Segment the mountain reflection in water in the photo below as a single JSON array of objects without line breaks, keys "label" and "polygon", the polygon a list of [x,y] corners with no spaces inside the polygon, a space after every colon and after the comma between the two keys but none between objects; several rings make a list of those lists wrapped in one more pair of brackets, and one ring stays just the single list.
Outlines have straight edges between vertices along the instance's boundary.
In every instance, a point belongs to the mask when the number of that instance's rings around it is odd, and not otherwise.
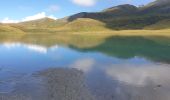
[{"label": "mountain reflection in water", "polygon": [[[0,46],[0,99],[8,97],[17,100],[17,99],[12,98],[19,94],[21,98],[22,96],[34,98],[30,100],[41,100],[46,97],[41,96],[49,91],[43,88],[43,81],[33,75],[37,72],[51,68],[63,68],[65,73],[66,72],[62,79],[57,81],[57,82],[61,81],[65,82],[67,80],[74,83],[79,81],[68,80],[70,79],[68,77],[65,81],[64,76],[71,75],[69,69],[73,68],[84,73],[85,77],[81,77],[84,81],[77,86],[82,86],[83,82],[87,85],[87,89],[83,89],[91,96],[96,100],[169,100],[170,88],[170,76],[169,78],[170,66],[169,64],[170,60],[170,52],[169,39],[165,38],[149,37],[109,37],[101,41],[95,42],[102,39],[101,38],[97,39],[85,38],[85,39],[81,37],[78,39],[71,37],[67,40],[62,40],[52,39],[50,43],[48,37],[46,41],[35,43],[30,41],[30,39],[24,41],[16,42],[2,42]],[[41,91],[34,91],[35,89],[40,89]],[[38,94],[36,96],[32,94]],[[4,100],[10,100],[9,98]],[[75,75],[76,70],[73,75]],[[34,93],[31,93],[32,90]],[[52,97],[47,98],[49,99]]]}]

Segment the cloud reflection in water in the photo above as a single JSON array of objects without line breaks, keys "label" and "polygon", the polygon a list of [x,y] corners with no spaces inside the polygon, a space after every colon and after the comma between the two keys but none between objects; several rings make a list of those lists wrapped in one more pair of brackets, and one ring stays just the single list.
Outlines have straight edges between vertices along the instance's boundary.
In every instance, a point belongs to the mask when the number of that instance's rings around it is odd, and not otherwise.
[{"label": "cloud reflection in water", "polygon": [[29,50],[39,53],[46,54],[48,50],[51,50],[49,49],[54,50],[58,48],[58,46],[56,45],[52,47],[48,48],[44,46],[32,44],[18,43],[4,43],[1,45],[9,49],[10,49],[18,47],[23,47]]}]

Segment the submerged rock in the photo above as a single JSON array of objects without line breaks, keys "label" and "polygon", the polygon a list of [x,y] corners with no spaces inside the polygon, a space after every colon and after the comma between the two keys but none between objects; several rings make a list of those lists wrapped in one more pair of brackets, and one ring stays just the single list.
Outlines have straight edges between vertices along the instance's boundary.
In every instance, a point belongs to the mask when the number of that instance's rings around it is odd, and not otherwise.
[{"label": "submerged rock", "polygon": [[30,77],[34,77],[32,79],[35,79],[35,81],[32,81],[36,84],[31,84],[30,80],[31,78],[27,79],[26,80],[26,84],[24,81],[22,84],[18,84],[18,88],[17,86],[11,93],[0,93],[0,100],[94,100],[94,98],[89,91],[85,84],[85,80],[83,72],[80,71],[75,69],[70,69],[57,68],[53,69],[49,69],[42,71],[38,72]]},{"label": "submerged rock", "polygon": [[51,100],[94,100],[94,98],[90,93],[88,90],[88,89],[85,84],[85,79],[83,74],[84,73],[75,69],[63,69],[59,68],[57,69],[50,69],[40,72],[40,75],[44,77],[44,79],[46,82],[45,87],[47,87],[48,99]]}]

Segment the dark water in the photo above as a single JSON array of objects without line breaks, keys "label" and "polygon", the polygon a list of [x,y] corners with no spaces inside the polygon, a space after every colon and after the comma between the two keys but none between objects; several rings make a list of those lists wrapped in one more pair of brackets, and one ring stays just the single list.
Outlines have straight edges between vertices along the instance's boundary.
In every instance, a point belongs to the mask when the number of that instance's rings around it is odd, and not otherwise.
[{"label": "dark water", "polygon": [[82,42],[78,39],[75,44],[59,42],[54,42],[53,45],[45,45],[38,43],[21,41],[19,42],[7,42],[3,41],[0,45],[0,95],[9,94],[14,91],[21,91],[26,94],[34,95],[34,92],[41,93],[41,86],[40,88],[41,81],[31,75],[35,73],[49,68],[75,68],[82,71],[85,75],[85,80],[91,94],[95,95],[96,100],[170,100],[170,79],[169,75],[170,69],[170,42],[163,38],[154,38],[132,37],[111,37],[106,39],[102,42],[93,46],[85,44],[81,44]]}]

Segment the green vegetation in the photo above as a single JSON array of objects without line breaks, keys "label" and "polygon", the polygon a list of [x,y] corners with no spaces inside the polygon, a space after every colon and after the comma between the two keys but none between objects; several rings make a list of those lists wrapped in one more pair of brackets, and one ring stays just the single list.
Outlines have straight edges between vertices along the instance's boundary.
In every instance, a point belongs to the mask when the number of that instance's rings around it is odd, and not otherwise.
[{"label": "green vegetation", "polygon": [[71,22],[69,22],[69,23],[64,25],[64,26],[58,28],[58,30],[62,30],[60,31],[64,30],[70,32],[80,32],[85,31],[83,32],[87,32],[91,31],[89,32],[96,31],[109,31],[109,30],[106,26],[106,24],[100,21],[92,19],[86,18],[80,18],[75,20]]},{"label": "green vegetation", "polygon": [[164,1],[156,0],[156,1],[147,5],[142,7],[138,7],[131,5],[128,4],[122,5],[117,6],[106,9],[100,12],[95,12],[91,13],[85,12],[80,13],[70,16],[66,17],[62,19],[54,20],[49,18],[45,18],[37,20],[30,21],[13,24],[0,24],[0,36],[5,38],[9,35],[20,35],[14,37],[26,37],[30,35],[35,34],[39,36],[42,35],[55,34],[55,36],[62,34],[66,35],[83,34],[88,36],[92,35],[109,36],[113,36],[117,35],[122,36],[170,36],[170,22],[169,20],[170,16],[170,12],[168,8],[166,7],[169,7],[170,3],[169,1]]},{"label": "green vegetation", "polygon": [[170,27],[170,20],[166,19],[168,20],[162,20],[152,25],[146,27],[145,29],[149,29],[153,30],[154,28],[154,30],[165,29],[169,29]]},{"label": "green vegetation", "polygon": [[[88,18],[100,21],[106,24],[106,26],[104,27],[114,30],[129,30],[140,29],[144,29],[159,22],[164,20],[168,20],[170,17],[170,12],[169,8],[170,4],[170,0],[169,2],[168,0],[164,1],[157,0],[153,2],[148,4],[148,5],[140,7],[136,7],[128,4],[122,5],[117,6],[106,9],[101,12],[94,12],[92,13],[84,12],[73,15],[67,18],[68,21],[71,22],[77,20],[75,19],[84,18]],[[162,29],[166,27],[158,27],[158,29]],[[170,27],[168,26],[165,28],[169,29]]]},{"label": "green vegetation", "polygon": [[[143,31],[148,30],[146,33],[150,33],[147,35],[153,35],[153,32],[149,31],[149,30],[153,30],[170,29],[170,24],[169,20],[170,16],[169,5],[170,7],[170,2],[168,1],[164,1],[156,0],[156,1],[147,5],[142,7],[138,7],[131,5],[128,4],[122,5],[117,6],[106,9],[100,12],[94,12],[90,13],[88,12],[84,12],[72,15],[61,19],[55,20],[49,18],[45,18],[37,20],[30,21],[18,23],[16,24],[1,24],[0,27],[0,31],[1,33],[5,31],[9,32],[9,34],[11,30],[14,33],[23,33],[30,34],[32,33],[37,34],[42,33],[40,34],[47,33],[79,33],[77,32],[86,33],[92,32],[109,34],[107,33],[116,33],[117,35],[117,30],[136,30],[137,34],[138,35],[142,35],[144,34],[140,32],[145,32]],[[165,34],[161,31],[159,35],[163,35]],[[125,32],[127,31],[124,31],[123,35],[127,33]],[[122,35],[121,31],[119,34]]]},{"label": "green vegetation", "polygon": [[9,34],[18,33],[22,34],[25,33],[21,30],[17,28],[13,27],[9,25],[0,25],[0,33]]}]

